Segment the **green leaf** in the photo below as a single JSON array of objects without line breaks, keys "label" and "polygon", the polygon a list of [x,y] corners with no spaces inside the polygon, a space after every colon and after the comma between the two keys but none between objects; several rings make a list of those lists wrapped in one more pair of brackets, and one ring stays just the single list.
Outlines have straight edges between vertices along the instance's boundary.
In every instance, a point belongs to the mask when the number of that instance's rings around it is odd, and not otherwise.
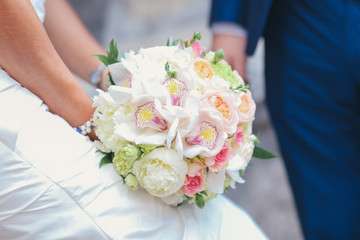
[{"label": "green leaf", "polygon": [[232,86],[231,84],[230,89],[231,90],[235,93],[237,93],[241,91],[241,92],[245,92],[246,94],[248,87],[249,89],[249,85],[248,84],[244,85],[240,85],[236,87]]},{"label": "green leaf", "polygon": [[274,154],[258,146],[255,146],[253,153],[253,157],[255,158],[262,159],[269,159],[275,158],[279,157]]},{"label": "green leaf", "polygon": [[118,57],[118,52],[117,45],[114,40],[115,39],[112,39],[109,45],[109,51],[107,51],[107,56],[98,54],[92,56],[94,56],[97,58],[107,66],[108,66],[115,63],[119,62]]},{"label": "green leaf", "polygon": [[193,197],[190,197],[186,195],[184,195],[188,201],[192,200]]},{"label": "green leaf", "polygon": [[240,169],[239,172],[239,173],[241,176],[244,175],[245,171],[244,169]]},{"label": "green leaf", "polygon": [[108,58],[107,56],[98,54],[94,54],[96,55],[92,55],[95,56],[97,58],[107,66],[109,65]]},{"label": "green leaf", "polygon": [[205,205],[205,202],[202,196],[198,194],[196,194],[196,198],[195,202],[197,206],[201,209],[203,209]]},{"label": "green leaf", "polygon": [[[115,39],[112,39],[109,45],[109,51],[107,51],[108,56],[107,57],[107,66],[111,64],[113,64],[119,62],[118,57],[118,50],[117,45],[114,40]],[[106,65],[105,62],[104,64]]]},{"label": "green leaf", "polygon": [[199,193],[202,194],[206,196],[208,195],[206,191],[203,191]]},{"label": "green leaf", "polygon": [[99,166],[99,168],[103,166],[105,164],[113,163],[112,162],[114,155],[114,153],[111,152],[107,154],[101,159]]},{"label": "green leaf", "polygon": [[201,40],[201,34],[200,33],[194,32],[193,37],[190,42],[190,46],[191,45],[197,41],[197,40]]},{"label": "green leaf", "polygon": [[169,36],[167,42],[166,46],[173,46],[173,40],[171,36]]}]

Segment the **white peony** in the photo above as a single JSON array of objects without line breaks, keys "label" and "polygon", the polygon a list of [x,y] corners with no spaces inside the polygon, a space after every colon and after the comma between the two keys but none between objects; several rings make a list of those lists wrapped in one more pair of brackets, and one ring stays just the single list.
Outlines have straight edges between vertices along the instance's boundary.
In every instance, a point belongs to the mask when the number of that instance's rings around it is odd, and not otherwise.
[{"label": "white peony", "polygon": [[114,131],[116,124],[114,121],[114,114],[122,107],[115,103],[114,99],[111,97],[109,93],[99,90],[99,95],[95,97],[93,105],[96,109],[93,115],[95,127],[95,132],[98,137],[103,144],[101,149],[105,149],[108,151],[116,152],[117,150],[122,148],[128,144],[123,138],[119,136],[114,134]]},{"label": "white peony", "polygon": [[186,174],[188,169],[186,162],[182,158],[178,158],[177,152],[175,150],[166,148],[158,148],[145,155],[135,162],[133,169],[133,173],[135,174],[141,185],[143,187],[151,194],[158,197],[166,197],[177,192],[181,188],[185,181]]}]

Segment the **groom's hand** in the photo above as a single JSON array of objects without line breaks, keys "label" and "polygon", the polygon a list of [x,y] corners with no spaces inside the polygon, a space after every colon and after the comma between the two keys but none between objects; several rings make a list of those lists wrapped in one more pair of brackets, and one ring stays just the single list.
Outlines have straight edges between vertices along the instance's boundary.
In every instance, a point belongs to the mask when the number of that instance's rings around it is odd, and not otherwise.
[{"label": "groom's hand", "polygon": [[247,38],[239,36],[231,35],[219,34],[215,34],[213,37],[212,48],[215,52],[218,49],[223,49],[224,53],[224,60],[228,62],[232,67],[233,69],[237,71],[244,80],[247,81],[246,68],[246,62],[247,58],[246,51]]}]

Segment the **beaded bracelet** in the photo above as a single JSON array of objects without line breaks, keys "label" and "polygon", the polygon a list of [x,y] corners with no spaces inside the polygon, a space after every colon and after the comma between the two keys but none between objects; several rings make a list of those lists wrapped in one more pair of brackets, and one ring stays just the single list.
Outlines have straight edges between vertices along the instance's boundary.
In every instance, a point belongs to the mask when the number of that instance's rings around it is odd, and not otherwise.
[{"label": "beaded bracelet", "polygon": [[89,119],[91,120],[86,121],[83,125],[76,127],[74,127],[74,131],[75,130],[79,133],[83,135],[85,135],[91,132],[95,127],[93,124],[94,122],[93,123],[93,118]]}]

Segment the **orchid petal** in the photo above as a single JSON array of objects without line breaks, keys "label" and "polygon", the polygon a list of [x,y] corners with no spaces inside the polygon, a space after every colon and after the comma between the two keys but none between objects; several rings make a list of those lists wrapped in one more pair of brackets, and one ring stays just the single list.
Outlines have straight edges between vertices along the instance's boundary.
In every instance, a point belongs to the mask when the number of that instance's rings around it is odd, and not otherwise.
[{"label": "orchid petal", "polygon": [[130,73],[126,67],[121,63],[113,63],[115,64],[110,64],[108,67],[111,74],[112,79],[117,86],[123,86],[125,82],[126,76],[130,74]]},{"label": "orchid petal", "polygon": [[180,158],[178,159],[183,158],[184,153],[183,152],[183,145],[181,137],[179,133],[179,130],[176,136],[175,142],[175,146],[174,146],[177,152],[178,158]]},{"label": "orchid petal", "polygon": [[240,175],[239,171],[227,171],[227,174],[235,181],[239,183],[244,183],[245,181]]},{"label": "orchid petal", "polygon": [[150,128],[140,128],[136,126],[133,122],[126,122],[121,124],[116,127],[114,133],[118,135],[126,140],[131,142],[135,142],[137,144],[149,144],[160,145],[164,144],[165,141],[167,136],[167,132],[160,132]]},{"label": "orchid petal", "polygon": [[132,98],[132,93],[133,93],[131,88],[121,87],[112,85],[112,86],[109,87],[108,91],[110,95],[114,100],[117,104],[122,104],[128,101]]},{"label": "orchid petal", "polygon": [[167,137],[166,142],[167,147],[170,148],[173,140],[175,138],[177,131],[178,124],[179,120],[176,118],[171,125],[169,129]]},{"label": "orchid petal", "polygon": [[138,137],[135,142],[137,144],[147,144],[162,145],[165,143],[167,136],[167,132],[160,132],[150,128],[148,128],[139,136]]},{"label": "orchid petal", "polygon": [[128,141],[133,142],[144,132],[144,129],[142,129],[136,126],[134,122],[124,122],[126,123],[122,123],[117,126],[116,127],[114,133],[118,135]]}]

